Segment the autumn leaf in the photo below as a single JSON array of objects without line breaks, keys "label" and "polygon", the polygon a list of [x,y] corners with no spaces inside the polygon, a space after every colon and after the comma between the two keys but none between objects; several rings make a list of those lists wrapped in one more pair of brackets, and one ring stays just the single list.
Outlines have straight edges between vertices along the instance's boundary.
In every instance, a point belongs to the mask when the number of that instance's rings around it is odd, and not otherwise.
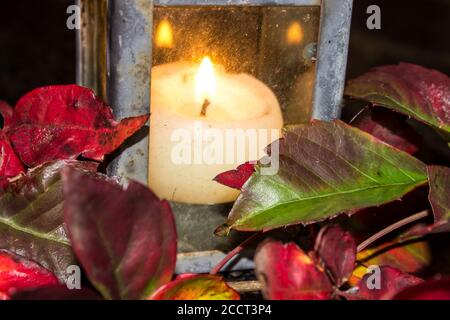
[{"label": "autumn leaf", "polygon": [[240,190],[253,173],[255,172],[254,165],[248,162],[239,166],[236,170],[232,170],[224,172],[216,176],[214,180],[219,183],[232,188]]},{"label": "autumn leaf", "polygon": [[107,299],[136,299],[148,297],[158,288],[171,280],[175,267],[177,247],[175,222],[168,202],[159,200],[148,188],[131,180],[125,189],[114,181],[98,173],[85,172],[67,167],[63,172],[65,205],[64,203],[65,220],[74,251],[92,285]]},{"label": "autumn leaf", "polygon": [[358,266],[353,270],[352,283],[355,283],[356,279],[361,278],[366,274],[368,266],[375,265],[383,265],[392,267],[404,273],[417,273],[423,270],[431,264],[431,249],[427,241],[408,241],[403,244],[399,238],[393,241],[384,242],[380,245],[363,250],[357,254]]},{"label": "autumn leaf", "polygon": [[261,165],[256,166],[256,171],[244,186],[229,215],[227,223],[216,230],[219,235],[225,235],[232,229],[247,231],[267,230],[299,223],[308,224],[333,217],[343,212],[354,212],[358,209],[380,205],[398,199],[416,187],[427,183],[426,169],[424,164],[406,153],[399,151],[358,129],[349,126],[337,120],[333,122],[315,121],[310,124],[298,125],[287,129],[279,144],[279,169],[277,174],[269,175],[261,173]]},{"label": "autumn leaf", "polygon": [[408,287],[396,294],[393,298],[393,300],[450,300],[450,279],[446,279],[436,280],[431,280],[414,286]]},{"label": "autumn leaf", "polygon": [[80,289],[68,289],[67,284],[61,284],[59,285],[55,285],[42,287],[28,290],[20,291],[15,294],[10,298],[13,300],[77,300],[75,301],[84,300],[102,300],[102,297],[96,292],[88,288],[84,287]]},{"label": "autumn leaf", "polygon": [[81,162],[73,160],[59,160],[41,166],[31,170],[26,174],[10,182],[4,192],[0,197],[0,247],[35,261],[51,271],[61,279],[66,278],[66,270],[69,265],[73,264],[74,260],[70,244],[65,232],[63,224],[63,193],[60,173],[61,167],[68,166],[95,171],[98,163],[86,162]]},{"label": "autumn leaf", "polygon": [[410,154],[414,154],[418,151],[421,141],[421,136],[415,132],[413,128],[407,123],[404,116],[381,107],[372,107],[368,108],[365,108],[350,124],[374,136],[380,140],[394,147]]},{"label": "autumn leaf", "polygon": [[101,161],[105,155],[117,149],[123,142],[145,124],[148,119],[148,115],[124,119],[119,122],[114,120],[111,108],[94,95],[92,90],[74,85],[62,85],[37,88],[21,98],[15,107],[11,125],[9,129],[9,136],[14,148],[24,163],[30,167],[36,166],[45,162],[58,159],[74,159],[80,155],[86,158]]},{"label": "autumn leaf", "polygon": [[429,180],[430,189],[429,198],[434,214],[434,224],[432,228],[435,231],[450,231],[450,199],[449,195],[450,187],[450,168],[438,166],[429,166],[427,169]]},{"label": "autumn leaf", "polygon": [[345,283],[351,275],[354,269],[356,258],[356,244],[355,240],[351,234],[342,230],[338,225],[330,225],[322,228],[319,233],[316,239],[315,250],[316,254],[323,263],[323,267],[328,269],[332,276],[334,282],[338,287]]},{"label": "autumn leaf", "polygon": [[35,263],[5,250],[0,250],[0,299],[9,299],[12,295],[21,290],[34,289],[40,287],[50,286],[58,284],[58,279],[49,271]]},{"label": "autumn leaf", "polygon": [[294,243],[283,244],[277,241],[264,241],[258,248],[255,255],[255,268],[258,277],[263,286],[263,293],[265,298],[271,300],[325,300],[331,297],[333,290],[331,283],[324,271],[318,268],[312,258],[306,254]]},{"label": "autumn leaf", "polygon": [[393,296],[404,289],[408,287],[414,286],[423,282],[423,280],[419,278],[406,273],[404,273],[394,268],[387,266],[380,266],[378,270],[376,269],[366,274],[360,281],[357,286],[357,290],[353,297],[348,297],[351,299],[374,300],[387,300],[392,299]]},{"label": "autumn leaf", "polygon": [[405,114],[434,127],[450,132],[450,78],[444,74],[438,71],[425,68],[417,65],[406,63],[401,63],[396,65],[378,67],[355,79],[349,81],[345,90],[346,95],[371,102],[371,103],[388,107],[398,112]]},{"label": "autumn leaf", "polygon": [[215,275],[203,275],[188,274],[180,276],[175,280],[163,286],[154,293],[150,298],[150,300],[239,300],[240,298],[239,294],[233,289],[227,285],[221,276]]},{"label": "autumn leaf", "polygon": [[0,100],[0,113],[3,118],[3,128],[0,132],[0,189],[6,186],[8,178],[16,176],[24,172],[23,166],[19,158],[16,154],[11,145],[8,136],[4,133],[7,132],[12,118],[13,110],[6,102]]},{"label": "autumn leaf", "polygon": [[[0,180],[5,180],[5,181],[9,178],[14,177],[20,174],[25,172],[23,165],[10,144],[8,137],[0,130]],[[7,185],[4,182],[3,187]]]},{"label": "autumn leaf", "polygon": [[7,131],[10,126],[13,114],[13,109],[9,104],[4,101],[0,100],[0,115],[2,116],[3,120],[3,131]]}]

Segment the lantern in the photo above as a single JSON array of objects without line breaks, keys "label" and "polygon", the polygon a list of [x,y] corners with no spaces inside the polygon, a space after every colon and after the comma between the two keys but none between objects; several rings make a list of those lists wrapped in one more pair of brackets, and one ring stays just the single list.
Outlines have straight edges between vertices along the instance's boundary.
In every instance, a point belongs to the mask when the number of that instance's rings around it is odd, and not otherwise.
[{"label": "lantern", "polygon": [[[252,154],[250,147],[257,144],[264,146],[278,138],[277,133],[283,125],[303,123],[312,119],[331,120],[339,117],[344,84],[352,4],[351,0],[87,0],[81,0],[82,26],[77,35],[77,82],[91,88],[112,106],[117,119],[151,112],[150,128],[144,128],[117,153],[108,168],[108,174],[128,177],[149,185],[158,196],[170,200],[176,217],[179,240],[180,257],[177,272],[207,272],[223,255],[240,241],[239,236],[223,239],[214,237],[213,230],[224,221],[237,192],[211,181],[216,174],[236,166],[237,160],[254,160],[261,148],[255,147],[256,153]],[[217,161],[218,148],[213,153],[217,156],[210,161],[207,149],[196,150],[195,135],[206,130],[225,138],[230,130],[244,132],[242,159],[228,159],[232,149],[224,149],[221,163]],[[248,268],[250,262],[244,259],[235,268]],[[226,141],[219,139],[215,146],[226,145]],[[258,140],[250,141],[253,129]],[[175,151],[174,140],[180,150]],[[267,134],[261,138],[261,131]]]}]

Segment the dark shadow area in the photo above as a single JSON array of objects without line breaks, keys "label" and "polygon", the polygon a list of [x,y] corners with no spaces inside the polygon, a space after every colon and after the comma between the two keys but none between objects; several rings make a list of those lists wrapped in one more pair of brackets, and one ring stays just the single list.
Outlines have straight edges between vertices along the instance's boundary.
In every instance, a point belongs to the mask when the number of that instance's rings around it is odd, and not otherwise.
[{"label": "dark shadow area", "polygon": [[66,28],[67,15],[66,10],[69,5],[73,4],[74,0],[18,0],[16,1],[3,1],[0,10],[0,41],[1,45],[0,56],[0,99],[5,100],[11,104],[15,104],[20,97],[29,91],[37,87],[53,84],[75,83],[75,32]]}]

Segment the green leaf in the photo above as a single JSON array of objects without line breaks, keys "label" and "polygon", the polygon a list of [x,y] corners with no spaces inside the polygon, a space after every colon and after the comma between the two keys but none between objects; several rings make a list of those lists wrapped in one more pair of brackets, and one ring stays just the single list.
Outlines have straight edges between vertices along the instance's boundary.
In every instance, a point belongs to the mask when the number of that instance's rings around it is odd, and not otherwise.
[{"label": "green leaf", "polygon": [[[266,230],[298,223],[309,224],[335,216],[343,212],[379,205],[398,199],[416,187],[427,183],[426,169],[424,164],[408,154],[392,147],[358,129],[349,126],[338,120],[333,122],[314,121],[310,124],[295,126],[287,129],[279,144],[279,171],[272,175],[263,175],[262,170],[263,166],[259,164],[256,171],[244,186],[230,213],[227,224],[218,228],[216,234],[226,234],[231,229],[246,231]],[[276,158],[272,151],[276,145],[272,144],[269,149],[273,162]]]},{"label": "green leaf", "polygon": [[61,279],[65,278],[68,265],[73,264],[74,259],[69,241],[66,235],[63,224],[63,194],[60,169],[67,165],[74,167],[92,170],[96,170],[97,164],[91,162],[65,161],[61,160],[49,163],[31,170],[26,175],[21,176],[10,182],[5,191],[0,197],[0,248],[3,248],[37,262],[54,273]]},{"label": "green leaf", "polygon": [[405,63],[401,63],[398,65],[386,66],[375,68],[363,75],[349,82],[345,90],[345,94],[352,97],[368,101],[372,103],[388,107],[398,112],[403,113],[427,124],[450,133],[450,78],[443,73],[416,65]]}]

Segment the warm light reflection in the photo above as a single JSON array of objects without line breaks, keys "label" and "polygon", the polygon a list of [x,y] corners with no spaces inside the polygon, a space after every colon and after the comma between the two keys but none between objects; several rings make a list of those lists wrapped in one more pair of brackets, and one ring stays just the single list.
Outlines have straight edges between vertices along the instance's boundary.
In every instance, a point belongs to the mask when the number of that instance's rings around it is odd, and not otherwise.
[{"label": "warm light reflection", "polygon": [[202,103],[206,100],[211,101],[215,98],[216,94],[216,78],[213,64],[209,57],[205,57],[202,61],[195,77],[196,85],[196,96],[197,102]]},{"label": "warm light reflection", "polygon": [[300,23],[296,21],[293,21],[289,26],[287,30],[286,39],[288,44],[293,45],[297,45],[301,43],[302,41],[304,36],[303,29]]},{"label": "warm light reflection", "polygon": [[156,46],[162,48],[172,48],[173,46],[173,32],[172,27],[169,22],[170,21],[164,20],[162,20],[159,24],[156,31]]}]

